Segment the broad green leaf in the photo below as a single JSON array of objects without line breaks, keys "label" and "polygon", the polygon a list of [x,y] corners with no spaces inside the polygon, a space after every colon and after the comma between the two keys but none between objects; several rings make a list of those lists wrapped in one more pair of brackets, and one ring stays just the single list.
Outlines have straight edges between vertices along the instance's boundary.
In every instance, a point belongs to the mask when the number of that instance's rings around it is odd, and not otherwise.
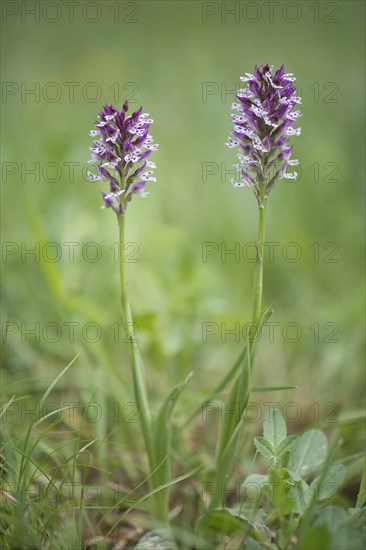
[{"label": "broad green leaf", "polygon": [[255,437],[254,440],[254,444],[256,448],[264,457],[269,458],[273,458],[274,454],[272,445],[271,444],[268,440],[263,437]]},{"label": "broad green leaf", "polygon": [[135,547],[135,550],[175,550],[177,547],[174,541],[170,532],[166,529],[155,529],[145,534],[139,541]]},{"label": "broad green leaf", "polygon": [[277,470],[270,468],[269,471],[269,478],[268,495],[271,502],[278,511],[280,516],[284,516],[292,512],[294,505],[293,499],[285,497],[290,485],[289,480],[291,480],[290,472],[284,468]]},{"label": "broad green leaf", "polygon": [[244,550],[262,550],[263,548],[263,546],[257,541],[250,537],[249,536],[245,543]]},{"label": "broad green leaf", "polygon": [[242,486],[243,488],[254,485],[262,487],[265,483],[268,483],[268,479],[269,479],[267,475],[255,474],[250,474],[243,483]]},{"label": "broad green leaf", "polygon": [[251,503],[260,501],[264,494],[263,489],[265,485],[269,483],[269,479],[267,475],[251,474],[246,479],[243,483],[242,486],[244,493],[244,497]]},{"label": "broad green leaf", "polygon": [[330,532],[331,540],[328,546],[329,550],[360,550],[366,546],[366,536],[364,527],[365,519],[360,513],[356,513],[351,509],[347,511],[338,506],[328,506],[320,510],[314,523],[314,525],[323,527],[326,526]]},{"label": "broad green leaf", "polygon": [[287,432],[286,424],[281,412],[276,409],[270,409],[266,415],[264,422],[263,430],[264,434],[264,438],[272,444],[274,451],[278,447],[281,442],[286,438]]},{"label": "broad green leaf", "polygon": [[328,527],[325,525],[314,525],[316,526],[307,527],[305,532],[303,536],[302,542],[301,549],[312,550],[331,550],[330,544],[331,536]]},{"label": "broad green leaf", "polygon": [[[236,517],[241,518],[245,520],[250,523],[254,530],[251,535],[257,540],[261,542],[269,543],[271,540],[271,532],[268,526],[268,518],[266,514],[263,509],[259,509],[253,514],[253,508],[248,508],[246,509],[241,506],[239,509],[235,508],[229,508],[229,511]],[[268,479],[267,476],[257,476],[259,477]],[[252,475],[256,477],[255,473]]]},{"label": "broad green leaf", "polygon": [[294,482],[292,488],[287,490],[286,498],[291,499],[294,503],[293,512],[302,515],[305,511],[307,509],[310,498],[311,493],[310,492],[309,486],[306,481],[299,479]]},{"label": "broad green leaf", "polygon": [[364,464],[363,467],[363,471],[359,490],[356,503],[356,508],[360,508],[365,505],[366,497],[366,464]]},{"label": "broad green leaf", "polygon": [[298,526],[298,519],[296,518],[288,519],[282,518],[281,524],[281,528],[277,531],[276,536],[276,541],[279,548],[288,548],[290,542]]},{"label": "broad green leaf", "polygon": [[327,439],[323,432],[319,430],[314,429],[306,432],[302,435],[299,438],[296,450],[291,456],[288,468],[293,472],[298,474],[302,477],[305,477],[319,467],[325,460],[327,452]]},{"label": "broad green leaf", "polygon": [[[233,461],[235,457],[235,450],[240,429],[241,425],[242,424],[238,423],[235,429],[222,454],[217,458],[216,481],[218,484],[218,486],[224,488],[227,482],[228,477],[228,473],[232,467]],[[212,510],[217,507],[220,500],[219,491],[217,491],[211,500],[209,509]]]},{"label": "broad green leaf", "polygon": [[[170,457],[171,451],[171,428],[170,423],[173,410],[179,396],[191,379],[192,372],[185,380],[174,387],[163,403],[158,415],[154,426],[153,443],[153,448],[155,465],[162,464],[161,466],[153,477],[154,481],[154,485],[164,485],[170,481],[171,471]],[[161,509],[168,509],[169,488],[162,490],[156,497],[160,502]]]},{"label": "broad green leaf", "polygon": [[288,466],[290,458],[291,455],[290,450],[286,450],[281,456],[278,460],[278,464],[280,468],[281,467],[288,468]]},{"label": "broad green leaf", "polygon": [[339,506],[327,506],[322,508],[318,511],[316,515],[315,524],[326,524],[330,526],[334,525],[339,524],[347,520],[347,513],[344,509]]},{"label": "broad green leaf", "polygon": [[251,537],[247,537],[245,540],[245,545],[240,549],[247,550],[279,550],[276,548],[278,547],[273,544],[267,542],[263,544],[256,540]]},{"label": "broad green leaf", "polygon": [[[172,390],[163,403],[161,407],[154,426],[154,448],[156,464],[160,463],[164,458],[165,456],[170,455],[170,421],[173,410],[179,396],[190,380],[192,376],[191,372],[184,381],[176,385]],[[161,483],[169,482],[169,473],[167,477],[162,476]],[[165,468],[169,468],[168,464]]]},{"label": "broad green leaf", "polygon": [[243,518],[238,517],[233,515],[228,509],[224,508],[222,509],[218,509],[208,513],[204,517],[204,526],[222,535],[227,535],[231,536],[239,531],[244,532],[252,531],[253,529],[249,522]]},{"label": "broad green leaf", "polygon": [[263,550],[263,548],[266,548],[266,550],[269,548],[278,548],[275,546],[266,544],[265,546],[256,540],[251,537],[247,537],[245,540],[245,545],[240,547],[241,549],[246,550]]},{"label": "broad green leaf", "polygon": [[[215,532],[221,535],[226,535],[232,537],[240,535],[247,541],[249,536],[260,545],[255,548],[273,548],[267,544],[270,542],[271,535],[268,527],[261,522],[259,523],[257,518],[255,515],[254,520],[246,518],[244,514],[237,510],[225,508],[214,510],[208,513],[200,519],[200,526],[205,528],[207,534],[207,529]],[[262,542],[265,546],[261,546]]]},{"label": "broad green leaf", "polygon": [[294,451],[296,447],[295,442],[299,439],[298,436],[292,435],[294,436],[289,436],[284,439],[279,445],[276,449],[276,455],[279,459],[285,452],[290,451]]},{"label": "broad green leaf", "polygon": [[313,497],[315,500],[317,502],[332,498],[345,478],[346,470],[345,466],[341,464],[334,464],[328,470],[323,477],[319,476],[311,483],[310,488],[313,493]]},{"label": "broad green leaf", "polygon": [[290,513],[301,513],[306,509],[308,501],[308,494],[309,488],[306,482],[300,478],[294,479],[291,472],[285,468],[276,469],[272,467],[269,471],[269,484],[265,486],[266,491],[270,500],[281,516],[285,516]]},{"label": "broad green leaf", "polygon": [[247,356],[243,361],[242,368],[238,376],[232,386],[225,406],[227,411],[235,411],[235,414],[226,415],[225,422],[221,423],[217,448],[217,457],[219,457],[225,452],[225,448],[229,445],[229,442],[238,425],[240,425],[249,398],[251,382],[250,353],[247,347]]}]

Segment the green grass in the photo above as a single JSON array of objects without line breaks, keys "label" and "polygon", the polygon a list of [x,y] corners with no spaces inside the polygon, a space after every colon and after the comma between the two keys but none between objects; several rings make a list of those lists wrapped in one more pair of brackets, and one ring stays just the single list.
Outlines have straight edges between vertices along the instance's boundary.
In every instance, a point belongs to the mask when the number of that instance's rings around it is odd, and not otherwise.
[{"label": "green grass", "polygon": [[[221,91],[234,89],[239,76],[258,63],[282,64],[297,75],[303,94],[302,136],[294,142],[295,158],[299,158],[303,173],[299,183],[281,182],[271,195],[267,216],[268,241],[277,243],[273,262],[266,256],[263,306],[274,306],[273,342],[265,332],[257,356],[253,384],[258,387],[291,386],[295,389],[251,394],[262,415],[255,421],[248,419],[241,434],[234,480],[243,481],[253,470],[253,436],[261,435],[266,401],[279,402],[291,416],[296,411],[289,404],[295,402],[302,414],[288,426],[290,434],[301,434],[306,428],[324,429],[329,441],[338,437],[337,458],[348,470],[337,499],[345,509],[355,506],[360,484],[364,441],[363,418],[363,255],[362,220],[364,132],[363,2],[340,0],[336,23],[324,23],[328,8],[319,2],[320,23],[316,23],[308,1],[299,2],[303,16],[294,24],[283,19],[283,1],[272,24],[265,12],[258,23],[220,19],[220,13],[202,23],[202,2],[139,1],[138,23],[112,22],[113,14],[105,0],[99,23],[84,22],[77,10],[74,23],[68,25],[65,13],[59,23],[34,22],[30,15],[22,24],[19,13],[3,22],[3,82],[31,88],[40,83],[40,102],[29,95],[22,101],[21,92],[2,98],[3,151],[2,221],[3,247],[2,328],[2,407],[12,400],[2,417],[2,530],[4,548],[83,548],[92,537],[104,537],[135,501],[139,502],[107,537],[131,547],[150,525],[146,458],[135,411],[120,309],[118,271],[114,256],[118,234],[114,216],[100,208],[99,185],[88,183],[81,172],[89,157],[89,130],[104,102],[120,103],[131,91],[155,120],[152,134],[161,147],[156,155],[158,183],[151,185],[149,198],[130,204],[126,240],[135,244],[137,262],[126,264],[129,290],[154,415],[166,394],[192,371],[194,375],[176,407],[172,434],[219,384],[244,346],[231,335],[222,341],[222,322],[228,330],[250,321],[253,263],[228,255],[222,262],[221,249],[245,245],[257,239],[256,203],[251,193],[230,186],[233,153],[223,145],[231,128],[230,107],[234,96],[221,97]],[[182,548],[193,547],[191,525],[203,510],[201,483],[210,478],[220,411],[217,407],[204,423],[200,415],[177,438],[173,455],[174,480],[202,465],[204,470],[172,485],[170,508],[176,515],[173,523]],[[96,82],[103,94],[97,102],[87,101],[81,92],[89,82]],[[283,253],[290,242],[296,242],[303,254],[298,262],[285,261]],[[42,96],[51,81],[63,91],[59,102],[50,102]],[[289,322],[301,328],[301,337],[294,343],[283,332]],[[46,261],[49,242],[60,244],[60,261]],[[217,242],[220,251],[202,262],[202,245]],[[97,262],[89,261],[87,243],[97,243],[103,255]],[[216,323],[220,330],[203,342],[203,323]],[[65,82],[77,82],[74,101],[69,100]],[[214,83],[219,91],[202,99],[206,83]],[[335,83],[335,103],[328,103],[329,83]],[[208,162],[218,171],[202,180]],[[39,163],[39,177],[23,173]],[[257,458],[255,472],[264,472],[267,465]],[[33,248],[40,243],[36,258],[21,247]],[[69,257],[70,244],[76,242],[74,262]],[[46,498],[46,489],[57,491],[57,498]],[[92,323],[102,332],[95,343]],[[55,163],[59,174],[54,182],[51,164]],[[95,543],[94,548],[108,548],[108,541]],[[70,162],[76,164],[73,178],[69,177]],[[319,182],[314,171],[314,163],[319,163]],[[139,487],[122,502],[131,491],[131,482]],[[60,379],[59,374],[75,359]]]}]

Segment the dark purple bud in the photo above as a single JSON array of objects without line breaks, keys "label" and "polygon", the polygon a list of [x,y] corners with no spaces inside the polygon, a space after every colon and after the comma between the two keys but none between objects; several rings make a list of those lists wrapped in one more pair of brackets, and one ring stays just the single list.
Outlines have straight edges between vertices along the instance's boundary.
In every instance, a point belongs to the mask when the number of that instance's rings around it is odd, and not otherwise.
[{"label": "dark purple bud", "polygon": [[132,193],[136,193],[143,190],[145,187],[146,183],[145,181],[141,181],[136,183],[132,186],[131,191]]},{"label": "dark purple bud", "polygon": [[113,207],[114,205],[114,200],[112,196],[110,195],[108,195],[104,192],[100,192],[102,193],[102,197],[105,209],[106,208]]},{"label": "dark purple bud", "polygon": [[147,133],[142,136],[138,137],[135,141],[132,142],[134,146],[138,147],[144,143],[148,134],[149,133]]},{"label": "dark purple bud", "polygon": [[109,180],[113,177],[111,175],[103,166],[99,166],[98,170],[104,179]]},{"label": "dark purple bud", "polygon": [[253,103],[250,99],[245,97],[237,96],[237,99],[245,106],[249,108],[253,105]]},{"label": "dark purple bud", "polygon": [[257,97],[259,98],[260,96],[260,89],[258,85],[255,81],[249,81],[249,88],[252,93]]},{"label": "dark purple bud", "polygon": [[130,182],[131,181],[138,176],[145,170],[146,166],[146,162],[144,162],[140,167],[136,169],[136,171],[132,173],[129,177]]},{"label": "dark purple bud", "polygon": [[292,147],[284,149],[283,149],[277,157],[277,159],[278,161],[283,160],[289,160],[291,156],[292,152]]},{"label": "dark purple bud", "polygon": [[283,94],[286,98],[290,98],[296,91],[296,88],[294,86],[290,85],[284,90]]},{"label": "dark purple bud", "polygon": [[111,179],[110,182],[110,190],[112,193],[116,193],[120,191],[120,189],[115,179]]},{"label": "dark purple bud", "polygon": [[288,109],[288,105],[286,104],[282,105],[280,105],[280,106],[276,111],[272,110],[272,117],[273,121],[277,122],[284,116]]},{"label": "dark purple bud", "polygon": [[124,128],[124,124],[125,118],[126,116],[124,111],[120,112],[116,115],[116,117],[115,122],[117,127],[120,129],[121,133],[122,133]]},{"label": "dark purple bud", "polygon": [[137,121],[140,116],[142,112],[142,107],[140,107],[137,111],[132,114],[132,119],[133,121]]},{"label": "dark purple bud", "polygon": [[262,74],[259,70],[257,66],[257,64],[254,69],[254,75],[257,80],[261,81],[262,79]]},{"label": "dark purple bud", "polygon": [[274,80],[276,83],[281,81],[282,77],[283,77],[285,72],[284,65],[282,65],[276,72],[274,76]]},{"label": "dark purple bud", "polygon": [[275,146],[276,148],[280,148],[284,147],[288,144],[289,140],[288,138],[284,136],[280,136],[275,142]]},{"label": "dark purple bud", "polygon": [[131,139],[132,138],[128,137],[125,142],[124,145],[124,152],[127,153],[133,149],[133,145],[132,144]]},{"label": "dark purple bud", "polygon": [[141,161],[148,157],[151,153],[151,150],[146,150],[140,157],[140,159]]},{"label": "dark purple bud", "polygon": [[241,173],[243,180],[249,184],[254,187],[256,186],[256,182],[254,180],[250,175],[249,173],[244,170],[243,169]]}]

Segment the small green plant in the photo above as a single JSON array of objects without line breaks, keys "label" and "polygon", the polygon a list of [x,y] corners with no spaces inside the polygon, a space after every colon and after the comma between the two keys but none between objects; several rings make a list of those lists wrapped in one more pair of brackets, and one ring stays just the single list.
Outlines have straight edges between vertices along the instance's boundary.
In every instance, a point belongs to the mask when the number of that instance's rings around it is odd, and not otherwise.
[{"label": "small green plant", "polygon": [[279,410],[271,409],[266,416],[263,428],[263,436],[254,438],[254,444],[258,453],[271,463],[265,474],[250,474],[242,484],[241,506],[237,508],[223,508],[215,510],[207,516],[206,525],[211,531],[237,542],[235,548],[246,550],[258,550],[262,549],[285,550],[292,548],[308,550],[361,549],[366,542],[363,524],[365,517],[365,508],[361,506],[347,510],[337,505],[335,497],[344,480],[346,473],[346,467],[332,460],[332,452],[328,452],[327,438],[321,430],[311,429],[298,436],[288,436],[285,420]]},{"label": "small green plant", "polygon": [[171,439],[170,428],[171,416],[178,397],[190,380],[191,374],[181,383],[175,386],[163,402],[156,418],[152,419],[151,410],[147,394],[143,363],[136,339],[134,337],[134,325],[128,293],[125,265],[126,248],[125,237],[125,221],[127,208],[134,196],[146,196],[145,187],[148,181],[157,181],[152,175],[156,164],[149,160],[151,152],[158,149],[158,144],[153,143],[153,139],[149,132],[150,125],[154,122],[147,113],[142,113],[142,107],[128,116],[129,105],[126,100],[121,111],[107,104],[99,114],[95,129],[91,130],[90,135],[97,138],[91,148],[92,158],[98,165],[98,175],[89,172],[89,180],[107,182],[109,186],[109,194],[102,191],[103,207],[115,211],[119,229],[119,268],[122,310],[126,329],[134,394],[150,470],[149,483],[153,495],[151,513],[164,525],[168,525],[168,502],[171,479],[170,459],[171,455],[170,446]]},{"label": "small green plant", "polygon": [[[221,424],[216,450],[216,471],[215,481],[218,487],[224,487],[228,481],[232,470],[237,442],[245,411],[251,393],[255,346],[260,337],[262,326],[272,314],[272,308],[262,309],[266,209],[268,198],[277,181],[284,179],[294,180],[297,176],[297,172],[289,173],[287,169],[298,164],[298,159],[291,159],[292,147],[288,147],[290,136],[299,135],[302,128],[294,129],[294,125],[301,114],[297,107],[301,103],[301,99],[295,95],[296,89],[293,84],[295,77],[291,74],[286,74],[283,65],[273,74],[273,66],[265,65],[261,68],[255,67],[253,75],[248,73],[240,79],[245,83],[245,87],[239,90],[237,95],[238,103],[233,103],[232,107],[236,113],[231,115],[235,126],[226,144],[230,148],[239,147],[238,161],[235,165],[239,178],[231,180],[235,188],[251,188],[257,200],[259,217],[259,227],[253,289],[253,306],[251,324],[248,333],[248,341],[239,372],[227,399],[228,411],[237,406],[240,412]],[[218,490],[211,500],[207,512],[208,516],[219,504],[220,494]],[[207,518],[204,514],[198,524],[199,530],[204,529]]]}]

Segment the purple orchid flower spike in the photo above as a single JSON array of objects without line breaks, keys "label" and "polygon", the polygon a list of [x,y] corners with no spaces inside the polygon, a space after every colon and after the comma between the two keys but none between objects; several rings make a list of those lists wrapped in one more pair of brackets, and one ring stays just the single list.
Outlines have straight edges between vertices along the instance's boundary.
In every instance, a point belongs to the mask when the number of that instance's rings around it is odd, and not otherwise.
[{"label": "purple orchid flower spike", "polygon": [[296,180],[297,172],[287,172],[288,168],[299,164],[297,159],[291,159],[292,147],[288,146],[290,136],[300,136],[301,128],[294,128],[297,118],[302,114],[295,107],[301,103],[301,98],[295,95],[296,89],[293,83],[295,79],[292,73],[286,73],[283,65],[273,74],[273,66],[265,65],[259,68],[255,66],[254,74],[247,73],[240,79],[246,83],[245,87],[239,90],[237,95],[238,103],[233,103],[232,108],[238,113],[232,114],[234,129],[226,144],[231,148],[239,146],[238,163],[234,165],[240,174],[239,181],[232,180],[233,186],[252,188],[260,206],[266,200],[274,185],[280,179]]},{"label": "purple orchid flower spike", "polygon": [[149,128],[153,121],[147,113],[142,113],[142,107],[128,116],[128,101],[126,101],[120,111],[111,105],[105,105],[99,115],[95,125],[95,129],[91,130],[90,135],[96,138],[91,148],[92,158],[89,162],[98,163],[98,173],[94,174],[89,171],[88,176],[91,182],[104,181],[109,183],[109,193],[102,192],[103,208],[111,208],[119,215],[124,214],[126,207],[134,195],[146,196],[145,187],[148,181],[155,181],[152,169],[156,168],[155,163],[149,160],[150,153],[158,148],[158,144],[153,144],[153,139],[149,132]]}]

